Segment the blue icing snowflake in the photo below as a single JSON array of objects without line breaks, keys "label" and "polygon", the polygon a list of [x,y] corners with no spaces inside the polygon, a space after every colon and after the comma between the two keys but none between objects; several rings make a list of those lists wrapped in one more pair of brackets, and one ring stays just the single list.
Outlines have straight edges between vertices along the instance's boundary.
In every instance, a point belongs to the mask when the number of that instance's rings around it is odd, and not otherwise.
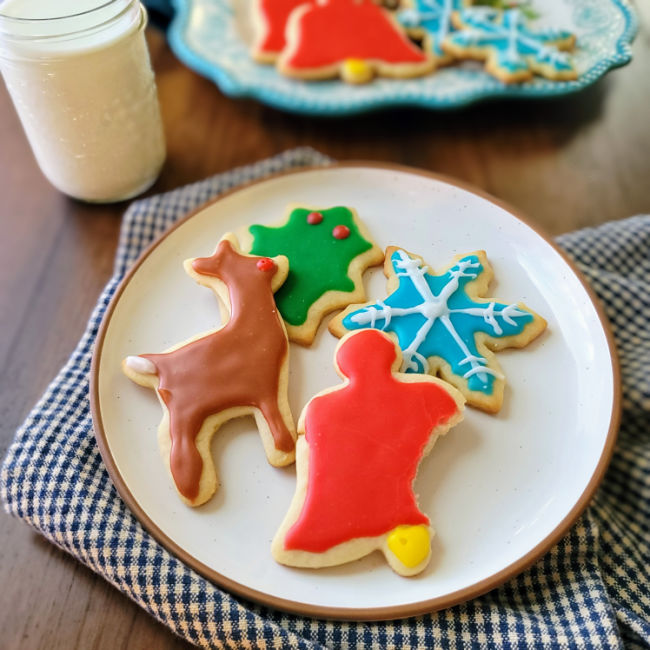
[{"label": "blue icing snowflake", "polygon": [[548,67],[558,74],[574,72],[569,56],[554,46],[560,43],[572,43],[574,39],[573,35],[565,30],[550,28],[532,32],[526,25],[522,13],[519,9],[512,9],[501,12],[483,7],[465,8],[458,12],[454,20],[461,30],[449,35],[447,42],[453,48],[476,48],[492,52],[496,65],[509,73],[526,72],[533,68]]},{"label": "blue icing snowflake", "polygon": [[465,4],[464,0],[413,0],[413,6],[397,12],[397,18],[401,25],[408,29],[418,28],[425,31],[429,40],[429,46],[434,55],[440,58],[447,58],[448,54],[442,49],[441,44],[450,32],[454,31],[452,23],[452,12],[462,9]]},{"label": "blue icing snowflake", "polygon": [[516,305],[474,300],[467,295],[465,286],[476,279],[485,270],[477,254],[466,255],[442,275],[432,275],[419,259],[412,258],[404,250],[396,249],[389,260],[399,283],[397,289],[385,299],[351,312],[341,322],[347,330],[370,328],[396,333],[403,355],[402,372],[425,373],[429,370],[428,357],[439,357],[447,361],[453,373],[466,379],[469,390],[491,395],[495,377],[503,379],[478,352],[475,337],[480,331],[495,339],[521,334],[529,323],[533,322],[534,316]]}]

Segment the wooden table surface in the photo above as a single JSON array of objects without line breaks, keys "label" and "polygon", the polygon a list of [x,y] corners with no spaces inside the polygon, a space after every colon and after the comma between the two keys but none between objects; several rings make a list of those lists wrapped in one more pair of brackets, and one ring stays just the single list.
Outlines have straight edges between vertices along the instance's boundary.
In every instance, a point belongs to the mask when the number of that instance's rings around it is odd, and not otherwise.
[{"label": "wooden table surface", "polygon": [[[299,145],[310,145],[337,159],[378,160],[412,165],[460,178],[508,202],[552,235],[650,211],[650,4],[640,2],[641,30],[634,43],[634,60],[576,96],[551,101],[486,103],[460,111],[442,113],[414,110],[383,112],[346,119],[317,119],[284,114],[251,101],[230,99],[174,58],[160,33],[150,28],[148,37],[157,78],[168,147],[168,159],[160,178],[150,193],[168,190]],[[111,273],[121,216],[127,205],[90,206],[68,199],[47,184],[34,161],[4,86],[0,84],[0,292],[0,414],[0,458],[4,453],[16,429],[75,346],[97,298]],[[54,649],[174,648],[189,647],[115,589],[20,522],[0,512],[0,644],[2,648]]]}]

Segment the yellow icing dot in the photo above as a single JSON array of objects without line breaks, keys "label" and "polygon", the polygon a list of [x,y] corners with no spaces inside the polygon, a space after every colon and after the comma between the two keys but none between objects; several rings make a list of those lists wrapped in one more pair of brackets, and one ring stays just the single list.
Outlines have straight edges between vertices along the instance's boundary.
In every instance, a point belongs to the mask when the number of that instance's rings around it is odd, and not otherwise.
[{"label": "yellow icing dot", "polygon": [[373,74],[371,66],[361,59],[350,58],[345,60],[342,67],[342,76],[346,81],[354,83],[362,83],[368,81],[372,78]]},{"label": "yellow icing dot", "polygon": [[387,543],[390,550],[406,568],[412,568],[416,566],[426,559],[430,551],[430,537],[428,527],[421,525],[413,526],[403,525],[397,527],[390,532],[387,539]]}]

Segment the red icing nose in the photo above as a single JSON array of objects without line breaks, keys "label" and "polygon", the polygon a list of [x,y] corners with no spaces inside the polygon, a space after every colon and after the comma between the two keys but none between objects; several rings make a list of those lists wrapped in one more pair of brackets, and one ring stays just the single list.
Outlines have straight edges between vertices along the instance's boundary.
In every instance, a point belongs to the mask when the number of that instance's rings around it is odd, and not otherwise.
[{"label": "red icing nose", "polygon": [[350,234],[350,230],[347,226],[343,225],[338,225],[334,227],[332,233],[333,237],[337,239],[343,239],[347,238]]},{"label": "red icing nose", "polygon": [[267,257],[263,257],[257,261],[256,265],[259,270],[267,272],[272,270],[275,268],[275,264],[273,260]]}]

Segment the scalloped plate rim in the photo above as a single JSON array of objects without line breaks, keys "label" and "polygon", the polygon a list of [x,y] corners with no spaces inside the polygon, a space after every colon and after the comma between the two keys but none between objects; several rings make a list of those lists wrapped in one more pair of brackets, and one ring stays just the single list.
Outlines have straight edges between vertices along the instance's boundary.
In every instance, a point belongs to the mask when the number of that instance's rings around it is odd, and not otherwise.
[{"label": "scalloped plate rim", "polygon": [[[462,91],[448,98],[431,96],[401,97],[391,94],[366,100],[353,97],[346,101],[333,104],[323,104],[318,100],[307,101],[288,95],[284,92],[243,82],[192,49],[184,38],[192,0],[171,0],[175,12],[168,30],[168,38],[171,48],[179,59],[193,70],[216,83],[220,90],[231,97],[256,99],[275,108],[291,112],[318,115],[349,115],[377,109],[410,106],[417,106],[432,109],[448,109],[460,108],[484,100],[503,98],[548,98],[562,96],[579,91],[594,83],[610,70],[628,64],[632,58],[631,44],[638,31],[638,18],[629,0],[601,0],[619,7],[625,21],[625,27],[616,42],[615,52],[601,59],[575,81],[555,82],[542,88],[524,85],[507,85]],[[216,0],[221,3],[229,0]]]}]

